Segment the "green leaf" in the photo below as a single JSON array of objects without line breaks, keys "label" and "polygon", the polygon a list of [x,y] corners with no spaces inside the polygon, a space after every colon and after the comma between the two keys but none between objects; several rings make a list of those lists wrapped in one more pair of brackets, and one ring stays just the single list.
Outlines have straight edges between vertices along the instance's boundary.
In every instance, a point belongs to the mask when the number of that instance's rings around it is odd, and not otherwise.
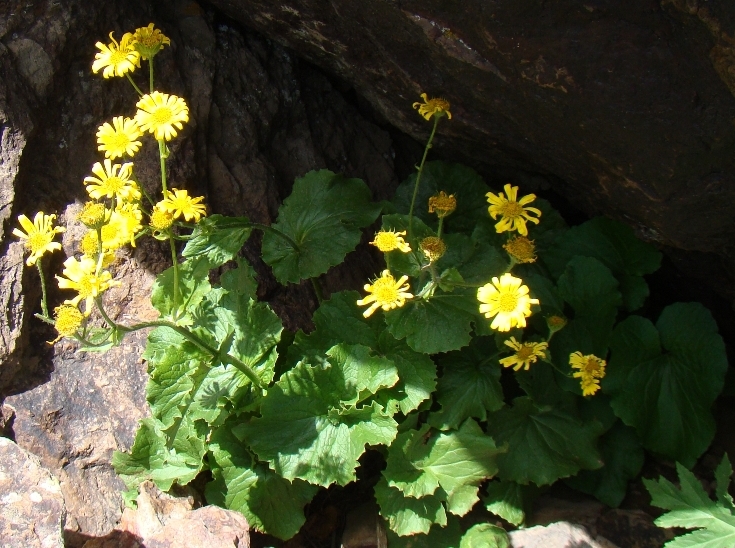
[{"label": "green leaf", "polygon": [[477,241],[463,234],[446,234],[443,238],[447,246],[446,254],[437,262],[437,269],[440,273],[451,267],[455,267],[466,283],[472,284],[489,282],[492,277],[501,275],[508,269],[508,259],[495,248],[487,243]]},{"label": "green leaf", "polygon": [[561,274],[568,262],[575,256],[583,256],[595,258],[607,266],[619,280],[625,306],[627,310],[632,311],[640,307],[648,295],[648,286],[641,276],[652,273],[659,268],[662,255],[652,246],[638,239],[629,226],[603,217],[598,217],[565,232],[556,245],[542,257],[555,277]]},{"label": "green leaf", "polygon": [[438,383],[437,392],[437,400],[441,405],[441,411],[430,414],[429,423],[442,430],[457,429],[469,416],[484,421],[488,418],[486,413],[496,411],[504,405],[502,388],[500,384],[501,370],[497,359],[491,360],[487,358],[496,352],[495,342],[488,337],[476,338],[470,346],[459,351],[452,352],[439,357],[438,362],[442,367],[444,372]]},{"label": "green leaf", "polygon": [[427,300],[417,298],[409,301],[402,307],[385,313],[385,319],[390,333],[398,339],[404,339],[413,350],[429,354],[457,350],[470,343],[472,323],[476,316],[479,305],[471,295],[454,292],[449,294],[438,294]]},{"label": "green leaf", "polygon": [[186,314],[195,308],[206,294],[210,291],[211,287],[208,279],[210,264],[206,257],[196,257],[179,264],[178,287],[178,294],[176,304],[176,310],[174,310],[174,267],[168,268],[157,276],[151,291],[151,304],[164,316],[171,316],[175,313],[181,323]]},{"label": "green leaf", "polygon": [[732,497],[728,491],[729,486],[733,472],[733,470],[729,459],[727,453],[725,453],[721,462],[715,471],[716,489],[717,500],[720,505],[728,509],[732,512],[735,508]]},{"label": "green leaf", "polygon": [[225,424],[213,434],[210,446],[212,458],[210,464],[214,480],[207,485],[206,496],[208,502],[241,512],[247,519],[249,524],[257,530],[285,540],[294,536],[305,522],[303,509],[311,500],[316,493],[317,488],[301,480],[287,481],[261,463],[256,463],[247,448],[231,434],[229,425]]},{"label": "green leaf", "polygon": [[377,349],[378,353],[387,359],[397,368],[399,381],[394,387],[380,391],[381,401],[386,401],[386,407],[391,399],[397,403],[401,412],[405,415],[416,409],[425,401],[429,399],[436,388],[436,366],[431,358],[413,350],[403,341],[399,341],[385,331],[380,337]]},{"label": "green leaf", "polygon": [[[479,220],[488,216],[486,194],[490,189],[473,169],[463,165],[436,161],[425,163],[414,210],[415,216],[430,226],[437,226],[437,215],[428,213],[428,198],[442,190],[449,194],[454,194],[457,200],[457,209],[449,216],[445,218],[445,226],[448,231],[457,231],[471,234]],[[413,174],[397,188],[394,203],[399,212],[408,214],[415,185],[416,174]]]},{"label": "green leaf", "polygon": [[432,525],[436,523],[442,526],[447,525],[447,515],[439,498],[431,496],[419,498],[405,497],[399,489],[389,486],[385,479],[381,479],[375,487],[375,495],[381,510],[381,514],[388,522],[389,528],[399,536],[414,535],[418,533],[428,533]]},{"label": "green leaf", "polygon": [[406,253],[396,250],[384,254],[387,267],[395,276],[404,275],[417,278],[422,272],[422,267],[428,263],[424,255],[420,250],[419,244],[422,239],[432,236],[436,236],[435,232],[430,228],[419,218],[413,218],[413,237],[408,235],[408,215],[391,214],[382,216],[382,230],[388,230],[403,231],[407,232],[405,239],[411,247],[412,252]]},{"label": "green leaf", "polygon": [[592,471],[586,470],[581,471],[577,476],[567,479],[566,483],[575,489],[594,496],[603,503],[613,508],[618,507],[623,500],[628,490],[628,482],[637,476],[643,465],[645,456],[642,446],[633,429],[626,426],[619,421],[601,438],[601,451],[605,466],[601,469]]},{"label": "green leaf", "polygon": [[487,510],[508,522],[516,526],[520,526],[525,521],[525,513],[523,503],[523,487],[517,483],[512,481],[504,481],[493,481],[488,484],[486,489],[487,493],[483,500]]},{"label": "green leaf", "polygon": [[[560,331],[555,335],[550,344],[553,359],[558,368],[564,371],[569,371],[569,355],[577,350],[585,354],[593,354],[603,359],[607,356],[607,350],[621,299],[617,281],[607,267],[594,258],[574,257],[568,264],[558,283],[558,293],[574,310],[574,318]],[[580,393],[579,384],[576,380],[560,378],[561,387]]]},{"label": "green leaf", "polygon": [[488,430],[498,444],[508,444],[508,453],[498,455],[499,477],[504,480],[511,480],[524,485],[532,482],[538,485],[549,485],[558,479],[576,474],[580,469],[596,469],[604,464],[595,446],[602,429],[598,422],[583,422],[564,410],[548,406],[538,407],[530,398],[522,397],[514,400],[513,407],[501,409],[489,418]]},{"label": "green leaf", "polygon": [[397,434],[397,424],[386,410],[376,402],[360,407],[354,407],[381,389],[393,386],[398,380],[397,369],[385,358],[371,355],[368,348],[357,345],[339,345],[329,351],[321,364],[313,365],[303,361],[287,372],[270,388],[261,405],[262,416],[236,428],[234,432],[240,439],[246,439],[261,460],[268,461],[273,469],[286,479],[300,478],[317,485],[329,486],[332,482],[344,485],[355,479],[357,460],[368,445],[390,444]]},{"label": "green leaf", "polygon": [[191,259],[197,257],[206,259],[209,269],[218,267],[233,259],[237,254],[251,234],[252,229],[250,221],[244,217],[228,217],[216,214],[201,219],[197,224],[192,234],[192,238],[188,241],[182,253],[184,257]]},{"label": "green leaf", "polygon": [[221,287],[227,290],[228,292],[246,296],[256,301],[257,283],[255,279],[255,272],[252,266],[243,258],[236,258],[237,267],[222,274],[221,279]]},{"label": "green leaf", "polygon": [[[666,548],[693,548],[697,547],[716,548],[731,548],[735,543],[735,517],[731,508],[709,499],[698,479],[682,465],[677,462],[677,470],[680,482],[680,489],[664,478],[657,480],[642,480],[652,497],[651,504],[669,511],[654,521],[660,528],[679,527],[690,529],[698,528],[698,530],[676,538],[666,543]],[[718,485],[718,490],[726,491],[726,486]]]},{"label": "green leaf", "polygon": [[510,540],[504,529],[487,523],[481,523],[473,526],[468,530],[462,538],[460,544],[460,548],[511,548]]},{"label": "green leaf", "polygon": [[724,344],[717,331],[717,326],[709,311],[698,303],[677,303],[664,309],[655,327],[649,320],[632,315],[616,327],[612,343],[612,354],[606,378],[602,382],[603,390],[612,396],[612,406],[617,416],[636,429],[645,447],[652,451],[691,466],[710,444],[715,432],[715,423],[711,413],[711,406],[722,389],[728,365]]},{"label": "green leaf", "polygon": [[441,526],[437,524],[432,525],[428,534],[419,534],[400,537],[394,533],[391,529],[387,529],[388,546],[391,548],[458,548],[462,535],[462,531],[459,520],[450,515],[447,518],[447,526]]},{"label": "green leaf", "polygon": [[426,438],[429,433],[427,426],[418,431],[414,430],[400,434],[389,450],[388,465],[383,474],[391,487],[395,487],[410,497],[418,498],[434,494],[439,487],[446,494],[447,508],[452,514],[465,515],[479,499],[477,495],[479,483],[494,476],[497,471],[496,456],[504,450],[498,449],[492,439],[483,432],[474,420],[468,419],[459,431],[441,432]]},{"label": "green leaf", "polygon": [[[272,227],[284,234],[287,238],[269,230],[264,232],[262,248],[263,260],[272,267],[276,279],[282,284],[295,283],[302,279],[313,278],[326,272],[330,267],[340,264],[347,253],[353,250],[360,241],[361,229],[374,221],[380,212],[382,205],[372,203],[370,190],[361,179],[349,179],[326,170],[310,172],[295,181],[292,193],[284,202],[280,209],[278,220]],[[297,245],[296,249],[288,239]]]},{"label": "green leaf", "polygon": [[134,488],[146,479],[151,479],[162,491],[168,491],[174,483],[185,485],[192,481],[203,468],[203,458],[206,453],[205,431],[195,424],[185,421],[178,429],[171,445],[166,444],[167,437],[162,428],[161,423],[150,417],[141,421],[133,446],[129,453],[115,452],[111,463],[128,488]]}]

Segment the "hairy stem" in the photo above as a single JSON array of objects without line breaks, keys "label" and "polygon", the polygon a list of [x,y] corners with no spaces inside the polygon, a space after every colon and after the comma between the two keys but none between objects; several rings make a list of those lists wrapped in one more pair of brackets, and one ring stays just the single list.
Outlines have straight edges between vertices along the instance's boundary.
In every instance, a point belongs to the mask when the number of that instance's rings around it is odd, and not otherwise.
[{"label": "hairy stem", "polygon": [[47,301],[47,291],[46,287],[45,278],[41,264],[41,259],[39,258],[36,262],[36,266],[39,274],[41,285],[42,294],[42,298],[41,305],[43,314],[47,319],[49,316]]},{"label": "hairy stem", "polygon": [[419,166],[409,211],[409,221],[408,232],[409,240],[412,240],[413,235],[412,224],[414,210],[420,182],[428,152],[432,145],[432,142],[439,122],[440,116],[434,116],[434,124],[425,148],[421,162]]},{"label": "hairy stem", "polygon": [[138,94],[141,98],[144,94],[143,93],[135,83],[132,79],[129,73],[126,72],[125,75]]}]

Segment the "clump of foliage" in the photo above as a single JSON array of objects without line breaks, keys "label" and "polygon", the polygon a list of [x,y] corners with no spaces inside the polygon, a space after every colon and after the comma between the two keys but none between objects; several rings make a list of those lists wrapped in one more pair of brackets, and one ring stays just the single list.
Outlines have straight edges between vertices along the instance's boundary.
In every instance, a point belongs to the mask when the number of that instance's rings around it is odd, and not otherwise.
[{"label": "clump of foliage", "polygon": [[[97,131],[99,147],[106,157],[85,180],[90,198],[79,217],[89,230],[80,243],[81,256],[67,258],[58,286],[76,293],[49,316],[41,257],[57,249],[54,215],[20,216],[23,238],[44,286],[41,318],[88,350],[106,350],[132,331],[151,329],[144,355],[150,377],[146,393],[152,416],[142,421],[131,450],[114,454],[113,464],[135,498],[140,482],[150,479],[163,490],[190,482],[207,469],[212,479],[206,488],[207,501],[242,512],[254,528],[287,540],[304,524],[304,509],[320,488],[356,481],[361,458],[369,448],[381,453],[386,465],[374,484],[374,494],[389,532],[391,546],[508,546],[504,530],[486,523],[461,531],[459,519],[479,504],[512,524],[523,524],[525,503],[535,488],[561,480],[615,507],[642,466],[644,450],[691,466],[709,444],[715,431],[710,406],[722,388],[727,364],[723,344],[710,313],[699,303],[677,303],[666,308],[655,323],[638,314],[650,292],[644,276],[658,270],[662,255],[625,225],[600,217],[570,229],[548,202],[509,184],[494,192],[475,171],[459,164],[426,161],[438,125],[451,119],[449,102],[424,95],[413,107],[433,125],[421,163],[389,203],[375,203],[365,182],[321,169],[298,178],[272,226],[259,225],[243,217],[207,216],[203,200],[166,184],[167,144],[189,119],[185,99],[154,90],[153,58],[170,40],[150,25],[99,47],[93,70],[107,77],[126,77],[139,96],[134,117],[116,117]],[[169,243],[173,265],[158,276],[150,297],[160,319],[123,325],[105,312],[106,290],[118,283],[110,270],[116,250],[147,234]],[[267,303],[257,302],[254,269],[238,254],[254,229],[263,231],[262,257],[281,284],[310,282],[320,303],[313,316],[314,331],[284,335],[282,324]],[[365,229],[379,219],[382,226],[371,243],[384,253],[386,268],[360,292],[343,290],[324,299],[318,278],[356,248]],[[161,159],[160,195],[149,196],[137,182],[132,159],[148,134],[155,140]],[[143,93],[130,74],[147,60],[149,93]],[[223,272],[217,284],[210,283],[211,270]]]}]

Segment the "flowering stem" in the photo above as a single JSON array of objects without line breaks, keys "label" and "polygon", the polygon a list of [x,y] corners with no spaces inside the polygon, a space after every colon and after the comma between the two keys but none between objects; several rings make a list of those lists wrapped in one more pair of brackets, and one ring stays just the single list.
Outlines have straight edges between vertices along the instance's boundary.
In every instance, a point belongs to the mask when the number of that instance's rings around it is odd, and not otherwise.
[{"label": "flowering stem", "polygon": [[103,305],[101,298],[99,296],[94,299],[94,301],[103,318],[113,329],[118,330],[122,327],[112,320],[106,312]]},{"label": "flowering stem", "polygon": [[173,275],[173,304],[172,308],[174,321],[178,315],[177,305],[179,290],[179,267],[175,245],[173,236],[169,236],[169,241],[172,259]]},{"label": "flowering stem", "polygon": [[47,304],[47,293],[44,274],[39,260],[36,261],[37,271],[38,269],[41,285],[42,294],[42,298],[41,305],[43,314],[47,319],[49,316]]},{"label": "flowering stem", "polygon": [[320,286],[315,278],[310,278],[318,303],[320,304],[322,303],[324,299],[323,297],[323,293]]},{"label": "flowering stem", "polygon": [[408,232],[409,240],[413,238],[412,225],[413,214],[416,198],[418,193],[419,185],[428,152],[432,145],[432,142],[439,122],[440,116],[434,116],[434,124],[425,148],[421,162],[419,166],[409,211],[409,221]]},{"label": "flowering stem", "polygon": [[148,61],[149,63],[149,79],[150,93],[154,93],[154,74],[153,59],[151,56]]},{"label": "flowering stem", "polygon": [[276,234],[288,242],[296,252],[300,251],[298,244],[291,238],[287,235],[281,231],[270,226],[257,223],[251,223],[252,228],[257,228],[264,231],[269,231]]},{"label": "flowering stem", "polygon": [[444,217],[439,217],[439,220],[437,232],[437,237],[440,238],[441,238],[443,227],[443,221]]},{"label": "flowering stem", "polygon": [[166,149],[165,141],[162,139],[158,141],[159,147],[160,164],[161,174],[162,190],[165,199],[167,192],[167,187],[166,168],[165,161],[168,156]]},{"label": "flowering stem", "polygon": [[138,94],[138,95],[142,97],[144,95],[137,85],[134,82],[131,77],[129,73],[126,72],[125,74],[128,80],[134,88]]}]

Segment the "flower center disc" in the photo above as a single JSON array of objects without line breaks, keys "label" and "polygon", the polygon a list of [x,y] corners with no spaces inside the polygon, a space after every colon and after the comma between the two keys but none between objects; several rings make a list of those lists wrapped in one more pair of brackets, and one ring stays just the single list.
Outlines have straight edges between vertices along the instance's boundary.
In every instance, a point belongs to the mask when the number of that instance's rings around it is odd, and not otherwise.
[{"label": "flower center disc", "polygon": [[516,354],[518,359],[523,360],[525,361],[533,356],[533,350],[532,348],[527,346],[523,346],[522,348],[518,350]]},{"label": "flower center disc", "polygon": [[106,178],[104,187],[110,191],[115,192],[119,191],[123,187],[125,183],[117,176]]},{"label": "flower center disc", "polygon": [[114,66],[119,64],[125,61],[126,59],[126,55],[122,52],[118,50],[113,50],[112,54],[110,56],[110,64]]},{"label": "flower center disc", "polygon": [[521,205],[514,201],[510,201],[502,205],[502,215],[509,218],[513,218],[520,217],[524,211]]},{"label": "flower center disc", "polygon": [[152,115],[156,122],[160,124],[168,123],[172,117],[172,111],[167,107],[158,107]]},{"label": "flower center disc", "polygon": [[40,233],[40,232],[29,235],[28,242],[30,248],[33,253],[42,249],[52,241],[52,237],[50,238],[48,234]]},{"label": "flower center disc", "polygon": [[515,310],[518,304],[518,298],[515,294],[509,293],[504,293],[506,294],[501,294],[498,300],[498,306],[502,312],[511,312]]}]

